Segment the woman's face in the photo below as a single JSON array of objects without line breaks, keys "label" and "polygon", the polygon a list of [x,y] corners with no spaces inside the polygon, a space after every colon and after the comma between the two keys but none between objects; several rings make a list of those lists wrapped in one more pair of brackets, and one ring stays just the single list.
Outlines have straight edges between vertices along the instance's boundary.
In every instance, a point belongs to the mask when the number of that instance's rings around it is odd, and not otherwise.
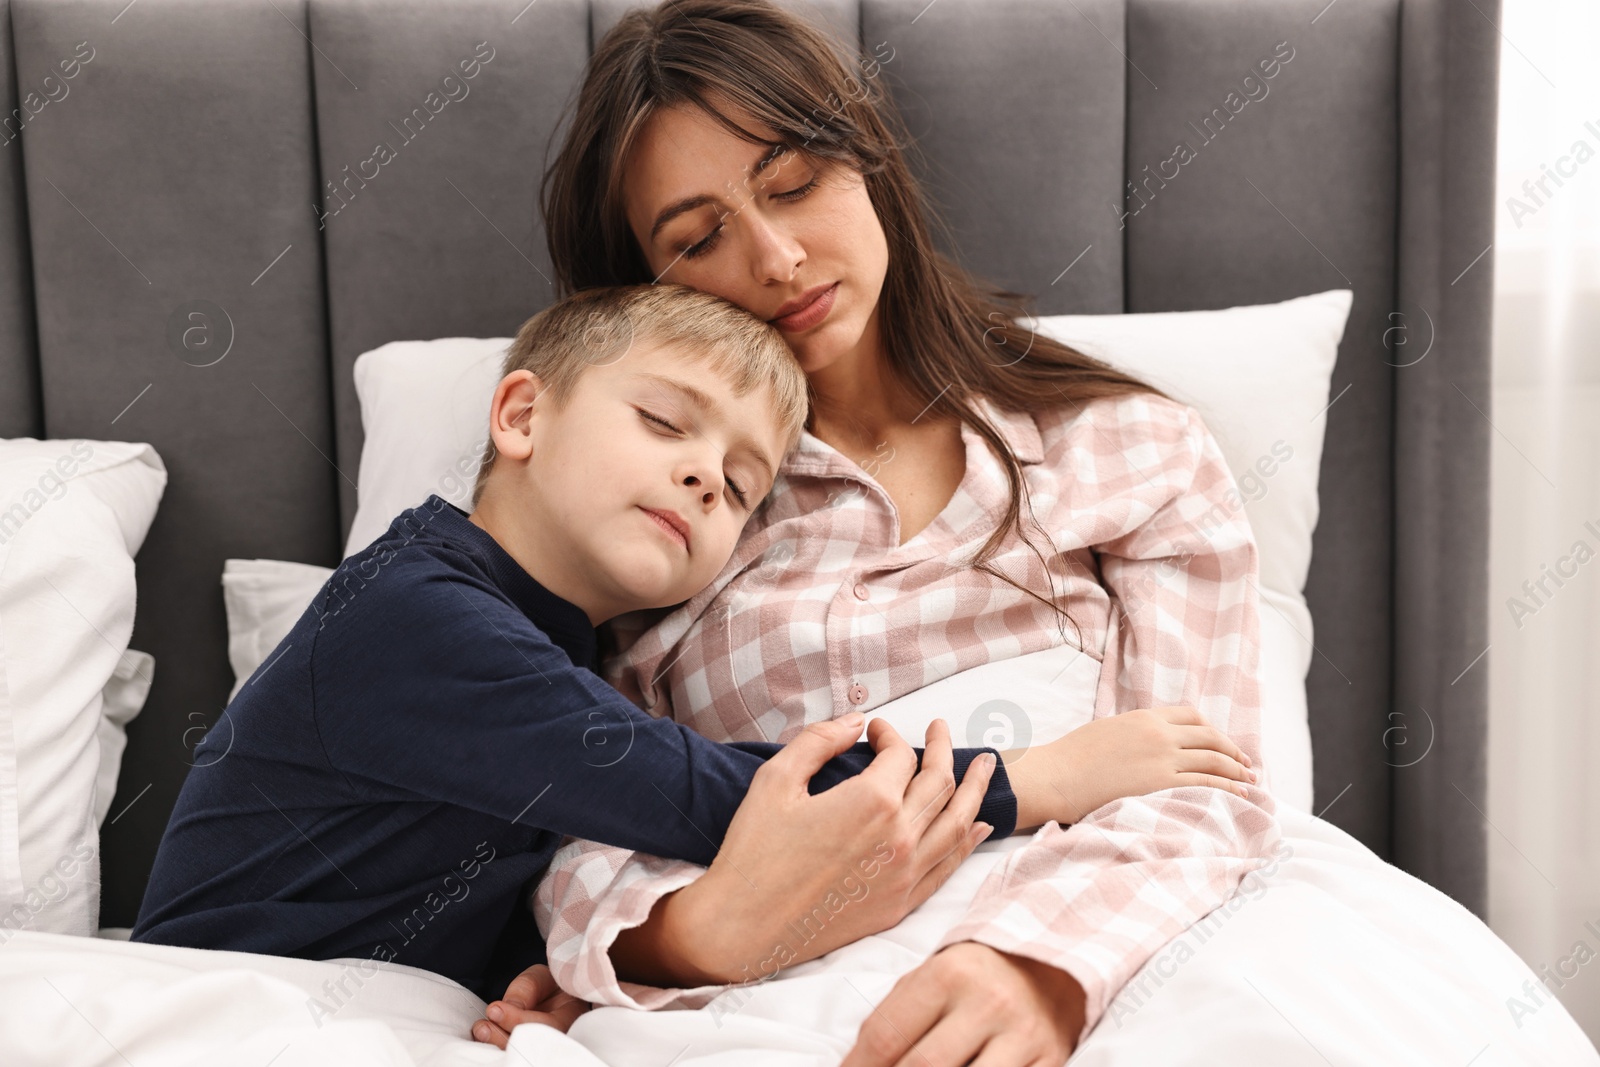
[{"label": "woman's face", "polygon": [[[696,107],[660,110],[645,126],[624,164],[625,211],[631,228],[657,281],[682,283],[730,300],[781,329],[808,376],[858,360],[878,358],[880,347],[877,307],[887,267],[887,241],[861,175],[851,168],[788,150],[757,170],[770,150],[736,137]],[[806,318],[820,321],[775,320],[782,308],[835,284],[830,304],[813,305]],[[738,111],[724,111],[743,128],[757,130],[755,124]]]}]

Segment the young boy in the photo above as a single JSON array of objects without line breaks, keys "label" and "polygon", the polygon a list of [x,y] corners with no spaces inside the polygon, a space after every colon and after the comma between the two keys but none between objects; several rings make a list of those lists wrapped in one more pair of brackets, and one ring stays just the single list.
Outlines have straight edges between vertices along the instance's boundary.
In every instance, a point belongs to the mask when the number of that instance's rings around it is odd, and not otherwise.
[{"label": "young boy", "polygon": [[[522,901],[566,834],[709,864],[756,770],[780,745],[712,743],[669,719],[651,718],[598,679],[595,626],[623,612],[680,603],[708,585],[728,561],[750,511],[763,498],[805,419],[805,381],[780,333],[731,303],[684,286],[651,285],[581,292],[528,319],[511,346],[490,408],[491,438],[468,514],[436,495],[397,517],[383,537],[345,560],[199,746],[157,855],[133,940],[324,959],[354,956],[430,968],[487,997],[543,955],[540,938]],[[1003,836],[1013,832],[1017,808],[1004,767],[996,762],[978,817]],[[874,753],[858,744],[812,778],[813,794],[864,769]],[[985,750],[955,750],[956,778]]]}]

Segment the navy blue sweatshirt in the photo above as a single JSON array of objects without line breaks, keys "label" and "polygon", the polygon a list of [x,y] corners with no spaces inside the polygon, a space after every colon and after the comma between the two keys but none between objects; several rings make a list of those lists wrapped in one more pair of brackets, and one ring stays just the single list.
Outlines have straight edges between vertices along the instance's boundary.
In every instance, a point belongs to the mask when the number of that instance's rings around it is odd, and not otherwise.
[{"label": "navy blue sweatshirt", "polygon": [[[499,996],[510,977],[545,956],[524,900],[566,835],[709,865],[756,770],[782,746],[774,743],[715,744],[674,721],[645,714],[597,676],[597,634],[582,609],[546,590],[459,508],[436,495],[396,517],[384,535],[340,564],[280,645],[266,658],[201,742],[158,851],[132,940],[320,959],[359,957],[423,967],[454,979],[485,998]],[[979,817],[1004,837],[1014,830],[1017,805],[1002,763],[997,764]],[[874,752],[860,742],[812,778],[813,794],[865,769]],[[973,757],[987,749],[957,749],[958,781]]]}]

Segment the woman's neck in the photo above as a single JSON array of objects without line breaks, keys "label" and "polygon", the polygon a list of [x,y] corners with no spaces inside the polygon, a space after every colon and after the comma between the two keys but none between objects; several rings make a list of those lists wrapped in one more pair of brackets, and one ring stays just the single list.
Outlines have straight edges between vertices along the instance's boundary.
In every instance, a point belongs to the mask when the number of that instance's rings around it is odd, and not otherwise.
[{"label": "woman's neck", "polygon": [[812,400],[811,431],[818,438],[848,454],[861,448],[870,451],[876,442],[883,441],[914,422],[925,409],[904,387],[893,374],[882,345],[875,345],[847,354],[808,376]]}]

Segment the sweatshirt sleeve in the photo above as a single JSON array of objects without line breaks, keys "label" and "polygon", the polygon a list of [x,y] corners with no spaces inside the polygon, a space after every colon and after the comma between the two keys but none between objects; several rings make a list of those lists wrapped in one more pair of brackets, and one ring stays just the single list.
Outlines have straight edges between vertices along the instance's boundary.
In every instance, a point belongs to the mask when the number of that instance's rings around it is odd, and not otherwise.
[{"label": "sweatshirt sleeve", "polygon": [[[1232,476],[1215,440],[1193,409],[1157,398],[1094,404],[1078,418],[1065,453],[1077,457],[1084,511],[1100,526],[1091,539],[1113,607],[1094,716],[1099,718],[1143,707],[1191,705],[1261,766],[1257,547]],[[964,919],[945,936],[940,947],[969,940],[1057,967],[1072,975],[1086,992],[1086,1033],[1095,1026],[1120,988],[1166,943],[1228,899],[1245,876],[1268,863],[1281,835],[1271,794],[1247,783],[1248,798],[1210,786],[1177,787],[1110,802],[1067,827],[1048,822],[1027,845],[1013,852],[984,882]]]},{"label": "sweatshirt sleeve", "polygon": [[[670,719],[651,717],[585,667],[578,666],[487,580],[442,555],[413,546],[400,551],[317,635],[311,661],[316,721],[327,758],[356,791],[450,803],[552,832],[709,865],[757,769],[783,746],[773,743],[715,744]],[[998,760],[980,816],[1003,835],[1015,826],[1015,799]],[[823,767],[809,787],[815,794],[863,770],[874,756],[869,745],[858,744]],[[956,751],[957,780],[983,748]]]}]

